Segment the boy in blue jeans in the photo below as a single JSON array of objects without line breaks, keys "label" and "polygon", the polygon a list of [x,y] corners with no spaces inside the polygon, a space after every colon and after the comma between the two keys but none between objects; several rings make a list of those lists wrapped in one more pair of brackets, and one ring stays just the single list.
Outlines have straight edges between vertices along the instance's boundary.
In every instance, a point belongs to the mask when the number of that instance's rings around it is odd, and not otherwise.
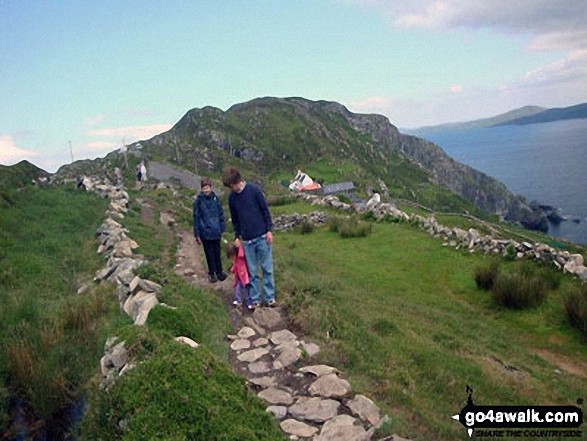
[{"label": "boy in blue jeans", "polygon": [[260,188],[252,184],[245,182],[237,169],[231,167],[223,174],[223,184],[230,189],[231,193],[229,197],[229,207],[235,234],[234,246],[238,247],[242,246],[245,254],[250,280],[250,295],[251,303],[248,308],[252,310],[261,305],[261,290],[258,267],[261,267],[263,278],[264,302],[271,307],[276,307],[273,267],[272,250],[273,236],[271,231],[272,227],[272,221],[267,202]]}]

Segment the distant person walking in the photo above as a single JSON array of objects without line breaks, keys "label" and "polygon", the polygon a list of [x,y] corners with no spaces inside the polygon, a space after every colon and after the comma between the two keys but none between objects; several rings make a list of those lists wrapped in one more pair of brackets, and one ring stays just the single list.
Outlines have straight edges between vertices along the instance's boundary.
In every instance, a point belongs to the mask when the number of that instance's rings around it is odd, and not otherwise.
[{"label": "distant person walking", "polygon": [[147,180],[147,169],[143,161],[141,161],[140,166],[140,170],[142,177],[141,176],[141,181],[146,182]]},{"label": "distant person walking", "polygon": [[222,207],[216,195],[212,190],[212,185],[210,179],[206,177],[202,177],[201,182],[201,192],[194,201],[193,208],[194,235],[197,242],[203,246],[208,267],[208,279],[210,283],[214,283],[219,280],[224,281],[227,277],[222,268],[220,242],[222,235],[226,230],[225,220]]},{"label": "distant person walking", "polygon": [[142,167],[143,163],[142,162],[138,164],[136,170],[136,177],[138,182],[141,182],[142,180]]},{"label": "distant person walking", "polygon": [[230,189],[229,204],[231,217],[234,228],[235,238],[234,245],[238,247],[243,246],[249,273],[250,285],[250,296],[251,302],[250,309],[254,309],[261,305],[261,289],[258,271],[260,265],[263,278],[264,299],[266,304],[272,307],[276,306],[273,268],[272,247],[273,239],[272,230],[272,221],[267,202],[260,188],[252,184],[245,182],[237,169],[231,167],[223,174],[223,184]]}]

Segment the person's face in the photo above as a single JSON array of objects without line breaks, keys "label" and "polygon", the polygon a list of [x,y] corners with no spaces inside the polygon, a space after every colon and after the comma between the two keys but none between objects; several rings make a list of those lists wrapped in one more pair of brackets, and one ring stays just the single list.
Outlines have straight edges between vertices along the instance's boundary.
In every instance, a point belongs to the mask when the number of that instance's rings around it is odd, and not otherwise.
[{"label": "person's face", "polygon": [[230,184],[229,188],[231,192],[235,193],[241,190],[241,183],[240,182],[235,184]]},{"label": "person's face", "polygon": [[207,186],[202,187],[202,192],[207,196],[211,193],[212,189],[210,185],[205,185]]}]

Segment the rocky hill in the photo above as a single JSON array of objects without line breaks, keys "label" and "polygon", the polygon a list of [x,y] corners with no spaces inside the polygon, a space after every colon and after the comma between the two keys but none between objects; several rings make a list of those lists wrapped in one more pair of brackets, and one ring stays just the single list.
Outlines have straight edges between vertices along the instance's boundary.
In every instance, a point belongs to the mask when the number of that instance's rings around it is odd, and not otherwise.
[{"label": "rocky hill", "polygon": [[215,107],[196,108],[187,112],[169,131],[130,146],[129,150],[148,159],[169,161],[202,173],[219,173],[227,164],[236,164],[262,181],[266,178],[289,177],[299,168],[314,170],[312,178],[328,180],[334,174],[341,180],[353,180],[358,188],[368,195],[370,189],[380,188],[382,183],[388,188],[389,196],[414,200],[441,211],[472,210],[479,209],[486,213],[495,213],[531,228],[546,226],[543,214],[531,210],[523,199],[509,192],[503,184],[486,175],[452,159],[434,144],[412,136],[404,135],[384,116],[353,113],[337,102],[312,101],[301,98],[260,98],[233,106],[225,112]]}]

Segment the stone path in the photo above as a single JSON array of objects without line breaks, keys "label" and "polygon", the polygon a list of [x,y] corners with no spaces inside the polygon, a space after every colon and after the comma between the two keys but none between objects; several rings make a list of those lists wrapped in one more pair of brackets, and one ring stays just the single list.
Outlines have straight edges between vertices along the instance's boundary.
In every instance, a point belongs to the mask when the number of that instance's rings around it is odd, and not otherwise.
[{"label": "stone path", "polygon": [[[215,290],[222,296],[231,312],[230,316],[237,332],[227,336],[230,346],[230,362],[233,368],[246,378],[249,388],[267,403],[267,411],[273,414],[280,423],[282,430],[292,439],[311,439],[317,441],[364,441],[372,439],[376,430],[390,420],[368,397],[353,393],[352,386],[336,368],[315,363],[314,357],[321,351],[319,346],[296,335],[288,329],[287,320],[281,308],[259,308],[252,313],[245,309],[232,307],[232,277],[221,283],[210,284],[207,280],[203,260],[203,253],[190,232],[181,231],[175,271],[193,285]],[[394,435],[383,439],[387,441],[403,441],[401,437]]]}]

